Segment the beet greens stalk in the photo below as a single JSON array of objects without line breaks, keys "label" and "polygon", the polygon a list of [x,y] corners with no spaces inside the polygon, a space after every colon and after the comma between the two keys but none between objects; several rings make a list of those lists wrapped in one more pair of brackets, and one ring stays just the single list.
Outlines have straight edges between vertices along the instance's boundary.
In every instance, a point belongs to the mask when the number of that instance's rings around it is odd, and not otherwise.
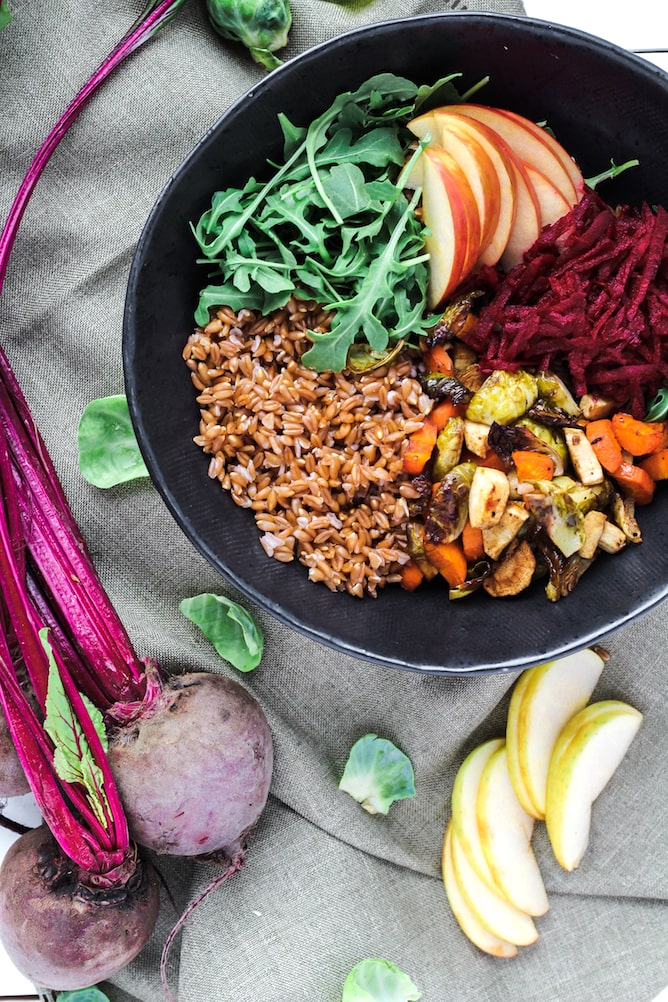
[{"label": "beet greens stalk", "polygon": [[36,154],[12,204],[0,238],[0,292],[3,285],[10,253],[24,212],[35,187],[47,163],[63,137],[102,83],[120,64],[174,16],[185,0],[151,0],[131,27],[100,64],[68,106],[44,140]]},{"label": "beet greens stalk", "polygon": [[[31,574],[38,579],[42,588],[32,588],[46,622],[55,631],[60,631],[64,645],[70,635],[77,638],[77,652],[70,646],[69,666],[77,685],[96,705],[105,709],[118,702],[128,714],[127,706],[144,699],[154,674],[138,658],[100,582],[75,521],[50,458],[4,352],[0,348],[0,416],[16,473],[17,515],[24,529],[24,537],[30,540]],[[138,18],[85,83],[40,146],[16,194],[0,236],[0,291],[3,285],[9,259],[21,219],[40,176],[58,144],[102,83],[124,60],[172,18],[186,0],[150,0]],[[36,691],[42,705],[45,694],[38,686]],[[89,661],[97,667],[93,673],[86,665]]]}]

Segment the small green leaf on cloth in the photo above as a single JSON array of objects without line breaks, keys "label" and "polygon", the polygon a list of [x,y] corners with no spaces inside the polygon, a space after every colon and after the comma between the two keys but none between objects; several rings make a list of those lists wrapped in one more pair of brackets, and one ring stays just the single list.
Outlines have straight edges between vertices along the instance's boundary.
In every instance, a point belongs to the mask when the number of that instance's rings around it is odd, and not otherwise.
[{"label": "small green leaf on cloth", "polygon": [[143,460],[134,433],[126,397],[122,395],[113,395],[91,401],[85,408],[80,418],[77,437],[79,469],[86,480],[94,486],[106,489],[128,481],[150,476]]},{"label": "small green leaf on cloth", "polygon": [[109,1002],[109,998],[102,990],[95,986],[87,987],[87,988],[63,991],[58,993],[57,998],[57,1002]]},{"label": "small green leaf on cloth", "polygon": [[0,30],[11,22],[12,16],[8,5],[7,0],[0,0]]},{"label": "small green leaf on cloth", "polygon": [[408,756],[390,741],[371,733],[363,736],[352,747],[338,788],[347,793],[371,814],[380,813],[386,815],[393,801],[413,797],[416,791],[412,764]]},{"label": "small green leaf on cloth", "polygon": [[392,962],[381,958],[370,958],[358,962],[349,973],[343,986],[342,1002],[417,1002],[421,997],[421,993],[411,979]]},{"label": "small green leaf on cloth", "polygon": [[252,615],[239,604],[223,596],[210,593],[204,593],[181,601],[179,608],[182,614],[197,626],[212,644],[221,657],[242,672],[249,672],[259,665],[263,655],[264,640],[262,631]]},{"label": "small green leaf on cloth", "polygon": [[[44,729],[54,743],[54,767],[58,776],[67,783],[79,783],[84,787],[90,805],[97,819],[106,827],[108,812],[108,804],[104,788],[104,778],[101,770],[95,761],[87,739],[67,697],[48,638],[48,628],[38,631],[48,659],[49,669],[45,711]],[[105,752],[107,748],[107,738],[102,715],[99,710],[85,695],[80,694]]]}]

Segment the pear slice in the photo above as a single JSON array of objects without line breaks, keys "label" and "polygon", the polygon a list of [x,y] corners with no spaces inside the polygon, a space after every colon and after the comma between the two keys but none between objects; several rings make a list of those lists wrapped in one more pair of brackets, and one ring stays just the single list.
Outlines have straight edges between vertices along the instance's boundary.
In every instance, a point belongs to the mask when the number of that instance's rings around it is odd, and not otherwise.
[{"label": "pear slice", "polygon": [[476,747],[469,753],[460,766],[455,777],[452,793],[452,813],[451,824],[461,846],[477,875],[492,889],[500,893],[489,866],[480,841],[477,814],[477,801],[480,778],[483,770],[492,754],[504,745],[503,739],[491,739]]},{"label": "pear slice", "polygon": [[546,827],[555,856],[562,867],[569,871],[578,867],[588,846],[590,835],[592,805],[615,773],[637,733],[643,718],[640,712],[627,704],[617,700],[607,700],[588,705],[573,717],[560,734],[555,746],[548,774],[546,813]]},{"label": "pear slice", "polygon": [[516,907],[498,893],[494,891],[480,878],[470,864],[455,832],[451,829],[450,844],[452,855],[453,873],[459,890],[468,908],[482,925],[496,937],[519,946],[529,945],[538,939],[538,934],[533,918]]},{"label": "pear slice", "polygon": [[545,817],[547,778],[550,761],[557,738],[569,719],[586,705],[599,679],[605,663],[603,656],[589,648],[529,669],[522,675],[511,697],[508,714],[506,739],[509,771],[519,800],[525,810],[535,818],[541,820]]},{"label": "pear slice", "polygon": [[483,770],[480,780],[477,803],[477,813],[481,844],[495,881],[509,902],[530,915],[539,916],[548,911],[549,905],[543,881],[531,844],[534,820],[523,808],[516,795],[509,774],[505,745],[492,755]]},{"label": "pear slice", "polygon": [[497,957],[506,958],[517,956],[518,952],[517,946],[502,939],[492,933],[480,922],[475,914],[469,907],[460,889],[455,874],[452,857],[451,836],[451,823],[449,822],[446,829],[443,845],[442,860],[442,874],[446,895],[454,916],[462,931],[472,943],[484,952]]}]

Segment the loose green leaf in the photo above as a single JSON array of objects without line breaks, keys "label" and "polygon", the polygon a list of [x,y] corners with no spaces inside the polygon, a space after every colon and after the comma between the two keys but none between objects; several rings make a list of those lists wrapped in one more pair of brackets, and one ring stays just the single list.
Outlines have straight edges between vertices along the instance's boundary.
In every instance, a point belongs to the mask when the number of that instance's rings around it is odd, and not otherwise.
[{"label": "loose green leaf", "polygon": [[7,0],[0,0],[0,30],[10,23],[12,16],[8,5]]},{"label": "loose green leaf", "polygon": [[415,796],[414,772],[410,759],[389,740],[380,738],[371,733],[359,739],[352,747],[338,788],[347,793],[371,814],[381,813],[386,815],[394,801]]},{"label": "loose green leaf", "polygon": [[108,996],[97,987],[93,986],[86,988],[59,992],[57,996],[57,1002],[109,1002]]},{"label": "loose green leaf", "polygon": [[184,599],[179,607],[183,615],[196,625],[213,645],[220,656],[242,672],[247,672],[257,667],[262,658],[264,642],[262,631],[252,615],[240,605],[223,596],[206,592],[188,599]]},{"label": "loose green leaf", "polygon": [[[49,629],[43,628],[39,633],[41,641],[47,655],[49,667],[45,712],[44,728],[54,743],[54,767],[58,776],[65,782],[81,784],[86,791],[88,801],[97,819],[106,827],[108,814],[108,802],[103,787],[103,774],[95,761],[88,742],[68,700],[48,638]],[[107,750],[107,739],[102,714],[86,696],[81,694],[82,699],[101,742],[103,748]]]},{"label": "loose green leaf", "polygon": [[78,428],[78,458],[80,471],[87,481],[97,487],[106,489],[125,482],[149,476],[136,440],[130,416],[126,397],[122,395],[114,395],[91,401],[82,412]]},{"label": "loose green leaf", "polygon": [[392,962],[381,958],[370,958],[358,962],[349,973],[343,987],[342,1002],[416,1002],[423,996],[411,979]]}]

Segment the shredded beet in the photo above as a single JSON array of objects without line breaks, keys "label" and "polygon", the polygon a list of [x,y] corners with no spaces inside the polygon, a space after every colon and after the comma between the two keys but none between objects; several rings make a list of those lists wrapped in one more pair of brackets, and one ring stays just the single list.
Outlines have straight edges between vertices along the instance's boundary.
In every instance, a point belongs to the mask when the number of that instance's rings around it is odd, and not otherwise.
[{"label": "shredded beet", "polygon": [[668,379],[668,212],[663,208],[621,206],[615,211],[592,190],[587,190],[579,204],[555,223],[545,228],[522,262],[496,283],[488,274],[479,276],[492,294],[489,302],[482,308],[477,326],[462,333],[462,339],[478,352],[483,373],[497,369],[516,370],[520,368],[567,370],[576,395],[606,396],[638,417],[644,416],[648,401]]}]

